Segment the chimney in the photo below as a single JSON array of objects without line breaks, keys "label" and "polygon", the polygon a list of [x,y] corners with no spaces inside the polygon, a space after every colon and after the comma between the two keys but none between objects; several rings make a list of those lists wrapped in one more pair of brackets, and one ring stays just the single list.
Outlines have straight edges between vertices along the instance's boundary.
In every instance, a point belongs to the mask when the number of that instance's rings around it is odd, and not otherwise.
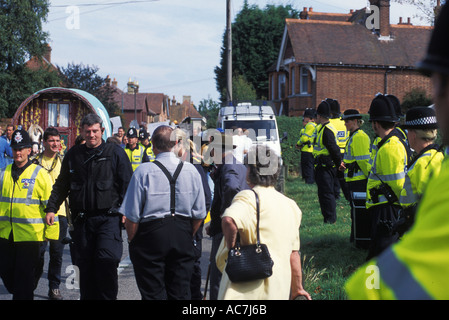
[{"label": "chimney", "polygon": [[127,93],[130,94],[138,93],[139,85],[137,81],[132,81],[130,77],[127,84],[128,89]]},{"label": "chimney", "polygon": [[46,44],[46,48],[44,52],[43,58],[49,63],[51,63],[51,53],[52,49],[50,45],[48,44]]},{"label": "chimney", "polygon": [[300,19],[308,19],[308,11],[307,7],[303,7],[303,11],[300,12]]},{"label": "chimney", "polygon": [[112,86],[117,87],[118,83],[115,77],[112,82]]},{"label": "chimney", "polygon": [[110,85],[111,83],[111,78],[109,76],[108,74],[105,80],[106,85]]},{"label": "chimney", "polygon": [[390,0],[370,0],[370,4],[378,7],[379,9],[379,40],[390,40]]},{"label": "chimney", "polygon": [[403,24],[402,19],[402,17],[399,17],[399,24]]},{"label": "chimney", "polygon": [[390,37],[390,0],[380,0],[379,2],[380,4],[380,8],[379,6],[380,12],[380,36],[383,37]]}]

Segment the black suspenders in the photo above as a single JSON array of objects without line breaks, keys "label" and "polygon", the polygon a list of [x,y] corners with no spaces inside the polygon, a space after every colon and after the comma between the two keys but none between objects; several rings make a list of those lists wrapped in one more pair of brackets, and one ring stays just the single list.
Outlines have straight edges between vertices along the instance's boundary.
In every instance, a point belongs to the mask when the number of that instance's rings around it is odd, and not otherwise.
[{"label": "black suspenders", "polygon": [[179,163],[175,171],[173,177],[169,172],[159,161],[155,160],[153,163],[157,165],[164,173],[169,181],[170,185],[170,212],[173,217],[175,214],[175,187],[176,181],[178,177],[183,166],[183,162],[181,160]]}]

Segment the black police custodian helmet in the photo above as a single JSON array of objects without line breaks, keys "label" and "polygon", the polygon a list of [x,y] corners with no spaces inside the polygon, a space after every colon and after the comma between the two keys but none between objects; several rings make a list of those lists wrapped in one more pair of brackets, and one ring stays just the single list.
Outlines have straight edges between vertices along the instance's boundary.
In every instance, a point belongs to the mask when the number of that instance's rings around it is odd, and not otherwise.
[{"label": "black police custodian helmet", "polygon": [[136,138],[138,137],[137,132],[137,130],[136,129],[132,127],[133,128],[129,128],[127,133],[127,137],[130,138]]},{"label": "black police custodian helmet", "polygon": [[148,138],[149,138],[149,134],[148,133],[145,129],[141,129],[139,132],[139,140],[144,140]]},{"label": "black police custodian helmet", "polygon": [[436,114],[434,109],[429,107],[413,107],[407,111],[405,123],[403,127],[406,129],[421,129],[425,130],[430,129],[437,129],[438,127],[437,121]]},{"label": "black police custodian helmet", "polygon": [[402,112],[400,101],[396,96],[387,94],[384,96],[387,97],[391,102],[392,103],[396,113],[397,117],[401,118],[405,115]]},{"label": "black police custodian helmet", "polygon": [[339,117],[341,113],[340,110],[340,105],[338,101],[339,100],[328,98],[325,100],[330,104],[331,110],[331,115],[334,117]]},{"label": "black police custodian helmet", "polygon": [[331,106],[329,102],[325,100],[323,100],[318,106],[317,111],[317,115],[319,115],[325,118],[331,118]]},{"label": "black police custodian helmet", "polygon": [[31,148],[32,146],[32,141],[27,131],[26,131],[22,129],[18,129],[20,130],[16,130],[13,132],[10,147],[13,149]]},{"label": "black police custodian helmet", "polygon": [[379,94],[372,100],[370,108],[368,112],[370,116],[368,121],[377,121],[394,122],[398,122],[399,118],[397,115],[393,105],[390,100],[385,95]]},{"label": "black police custodian helmet", "polygon": [[448,4],[444,4],[438,17],[431,37],[426,56],[417,66],[420,71],[426,75],[430,76],[434,72],[438,72],[444,74],[449,75],[449,41],[447,41],[447,36],[449,32],[449,8]]}]

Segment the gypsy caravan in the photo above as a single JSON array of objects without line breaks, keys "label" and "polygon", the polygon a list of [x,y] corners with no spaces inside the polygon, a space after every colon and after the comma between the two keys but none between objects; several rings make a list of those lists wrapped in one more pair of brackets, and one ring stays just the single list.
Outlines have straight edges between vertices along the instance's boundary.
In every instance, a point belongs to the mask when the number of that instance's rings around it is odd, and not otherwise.
[{"label": "gypsy caravan", "polygon": [[99,115],[103,121],[104,130],[103,139],[105,140],[112,135],[112,131],[111,124],[108,113],[102,103],[94,96],[87,92],[77,89],[54,87],[40,90],[29,97],[20,105],[13,118],[13,124],[16,129],[19,126],[28,131],[35,144],[34,147],[39,146],[41,141],[44,130],[49,127],[55,127],[61,134],[61,139],[64,149],[67,150],[75,144],[75,139],[80,133],[80,126],[82,118],[89,113],[95,113]]}]

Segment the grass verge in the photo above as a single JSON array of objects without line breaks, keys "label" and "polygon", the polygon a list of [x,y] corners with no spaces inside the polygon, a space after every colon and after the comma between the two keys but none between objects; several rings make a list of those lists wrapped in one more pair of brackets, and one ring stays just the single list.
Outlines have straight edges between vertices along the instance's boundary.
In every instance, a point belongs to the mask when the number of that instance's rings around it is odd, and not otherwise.
[{"label": "grass verge", "polygon": [[324,224],[319,204],[316,185],[306,185],[300,177],[290,177],[286,180],[286,195],[296,201],[302,212],[302,220],[300,230],[302,265],[304,286],[314,300],[345,300],[344,284],[348,278],[365,260],[367,254],[366,250],[356,248],[354,244],[349,241],[351,222],[349,204],[342,195],[337,202],[337,221],[334,225]]}]

